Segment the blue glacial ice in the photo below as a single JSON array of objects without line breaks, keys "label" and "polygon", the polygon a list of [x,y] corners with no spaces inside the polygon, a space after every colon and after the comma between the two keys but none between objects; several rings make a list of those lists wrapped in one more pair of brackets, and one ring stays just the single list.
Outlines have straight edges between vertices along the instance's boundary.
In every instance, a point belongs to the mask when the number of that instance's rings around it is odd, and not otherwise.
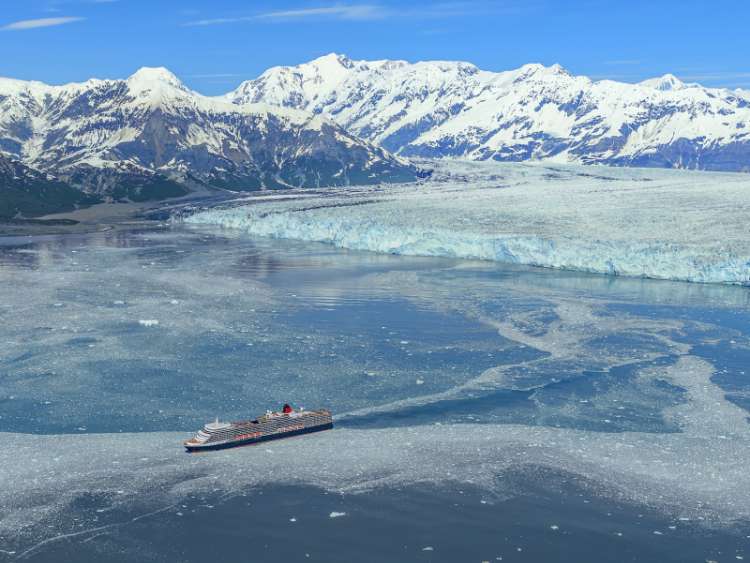
[{"label": "blue glacial ice", "polygon": [[683,171],[492,163],[439,163],[436,178],[424,184],[291,193],[247,198],[225,208],[203,210],[185,218],[186,223],[219,225],[242,230],[253,235],[330,243],[343,248],[407,255],[467,258],[606,274],[709,283],[750,284],[750,234],[746,227],[750,218],[750,176]]}]

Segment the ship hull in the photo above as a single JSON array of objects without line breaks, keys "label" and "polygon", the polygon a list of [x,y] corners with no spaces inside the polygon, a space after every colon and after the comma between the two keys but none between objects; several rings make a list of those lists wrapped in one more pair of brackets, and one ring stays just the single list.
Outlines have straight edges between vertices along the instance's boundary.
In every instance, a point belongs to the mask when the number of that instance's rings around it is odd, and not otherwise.
[{"label": "ship hull", "polygon": [[186,450],[191,453],[203,451],[212,451],[250,445],[275,440],[332,429],[333,422],[325,424],[293,430],[292,431],[264,435],[256,437],[234,440],[213,444],[191,445],[185,444]]}]

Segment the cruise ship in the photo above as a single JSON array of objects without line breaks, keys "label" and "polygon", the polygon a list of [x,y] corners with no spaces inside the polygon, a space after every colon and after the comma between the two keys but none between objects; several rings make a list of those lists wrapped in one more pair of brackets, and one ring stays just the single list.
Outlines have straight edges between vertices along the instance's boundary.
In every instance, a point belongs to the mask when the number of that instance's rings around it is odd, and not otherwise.
[{"label": "cruise ship", "polygon": [[286,403],[280,412],[267,411],[265,415],[253,420],[234,422],[221,422],[217,419],[213,422],[208,423],[192,438],[183,443],[188,452],[214,450],[246,445],[308,433],[326,430],[333,428],[333,424],[331,412],[325,409],[307,411],[303,409],[296,410]]}]

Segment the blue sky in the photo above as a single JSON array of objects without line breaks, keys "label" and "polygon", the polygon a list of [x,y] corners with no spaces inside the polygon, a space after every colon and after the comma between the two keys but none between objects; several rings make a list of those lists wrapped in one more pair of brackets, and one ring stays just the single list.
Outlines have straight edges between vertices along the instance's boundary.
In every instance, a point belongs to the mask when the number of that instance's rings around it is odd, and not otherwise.
[{"label": "blue sky", "polygon": [[253,78],[270,66],[300,63],[330,52],[344,53],[355,59],[399,58],[413,61],[431,59],[466,60],[488,70],[507,70],[529,62],[559,63],[574,73],[633,82],[671,72],[684,79],[714,86],[750,88],[750,2],[746,0],[633,0],[620,2],[597,0],[565,1],[541,0],[471,0],[452,2],[369,0],[358,2],[275,0],[2,0],[0,15],[0,75],[56,83],[83,80],[90,77],[124,78],[141,66],[166,66],[197,91],[209,94],[225,93],[247,78]]}]

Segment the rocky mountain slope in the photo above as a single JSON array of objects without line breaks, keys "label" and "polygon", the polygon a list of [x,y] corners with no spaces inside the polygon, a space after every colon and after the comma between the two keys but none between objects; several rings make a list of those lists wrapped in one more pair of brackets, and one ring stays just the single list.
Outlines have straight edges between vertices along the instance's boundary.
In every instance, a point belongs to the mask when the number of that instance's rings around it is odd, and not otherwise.
[{"label": "rocky mountain slope", "polygon": [[422,157],[459,157],[480,160],[520,161],[538,159],[570,162],[717,170],[750,171],[750,92],[707,88],[682,82],[670,75],[633,85],[572,75],[561,67],[531,64],[506,72],[486,72],[468,63],[436,61],[413,63],[395,60],[357,61],[334,53],[295,67],[274,67],[225,96],[225,100],[239,104],[263,102],[281,107],[302,109],[329,117],[353,134],[374,142],[399,155]]},{"label": "rocky mountain slope", "polygon": [[71,210],[79,206],[88,205],[98,202],[98,198],[75,189],[55,178],[0,155],[0,220],[42,215],[47,213]]},{"label": "rocky mountain slope", "polygon": [[187,88],[168,70],[161,68],[143,68],[125,80],[91,80],[78,84],[51,86],[42,83],[0,79],[0,151],[30,166],[52,173],[84,190],[116,199],[155,199],[184,194],[190,186],[200,185],[242,190],[304,186],[308,187],[411,180],[416,169],[378,146],[359,139],[326,118],[303,111],[258,104],[239,105],[201,95]]}]

